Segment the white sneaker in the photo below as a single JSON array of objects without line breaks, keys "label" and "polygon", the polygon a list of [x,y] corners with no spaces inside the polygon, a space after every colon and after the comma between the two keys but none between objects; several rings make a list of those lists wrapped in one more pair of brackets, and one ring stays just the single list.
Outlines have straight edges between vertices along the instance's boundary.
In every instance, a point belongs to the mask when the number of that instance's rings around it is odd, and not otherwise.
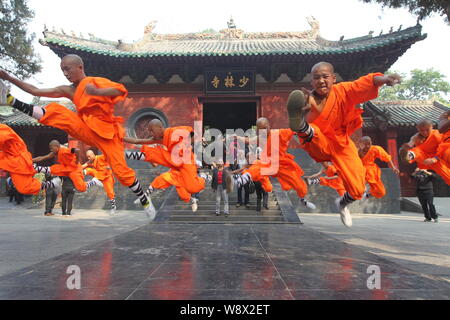
[{"label": "white sneaker", "polygon": [[144,211],[149,219],[149,221],[153,221],[155,219],[156,215],[156,210],[154,206],[150,197],[147,197],[149,203],[148,204],[143,206],[144,210]]},{"label": "white sneaker", "polygon": [[193,212],[196,212],[198,209],[198,199],[192,198],[191,201],[191,207]]},{"label": "white sneaker", "polygon": [[344,225],[348,227],[351,227],[352,225],[352,218],[350,212],[347,207],[348,206],[342,207],[340,203],[341,199],[342,198],[337,198],[335,201],[336,206],[340,214],[341,220]]},{"label": "white sneaker", "polygon": [[304,206],[310,209],[315,210],[316,208],[315,204],[311,202],[307,201],[306,201],[302,204],[304,204]]},{"label": "white sneaker", "polygon": [[99,180],[97,178],[93,178],[92,181],[93,182],[94,182],[96,186],[101,187],[103,187],[103,183]]},{"label": "white sneaker", "polygon": [[62,181],[60,177],[56,177],[51,180],[52,184],[53,182],[55,192],[58,194],[61,193],[62,189]]},{"label": "white sneaker", "polygon": [[110,212],[110,216],[114,216],[116,213],[116,208],[111,208]]},{"label": "white sneaker", "polygon": [[0,81],[0,106],[6,106],[7,104],[7,94],[9,91],[9,87],[7,87],[5,83],[1,80]]}]

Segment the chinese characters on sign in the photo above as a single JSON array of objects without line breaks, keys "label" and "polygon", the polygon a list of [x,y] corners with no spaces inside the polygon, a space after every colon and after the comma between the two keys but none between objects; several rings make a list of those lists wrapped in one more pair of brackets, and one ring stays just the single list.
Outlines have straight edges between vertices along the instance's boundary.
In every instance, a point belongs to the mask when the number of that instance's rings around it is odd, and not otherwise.
[{"label": "chinese characters on sign", "polygon": [[255,76],[253,71],[232,70],[228,71],[205,71],[205,90],[207,94],[222,93],[249,93],[253,94],[255,91]]}]

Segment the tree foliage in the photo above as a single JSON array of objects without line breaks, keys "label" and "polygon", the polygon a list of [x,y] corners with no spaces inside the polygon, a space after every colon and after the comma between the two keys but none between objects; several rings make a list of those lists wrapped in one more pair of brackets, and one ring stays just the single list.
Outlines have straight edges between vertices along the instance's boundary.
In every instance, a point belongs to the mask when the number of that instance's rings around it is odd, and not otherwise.
[{"label": "tree foliage", "polygon": [[449,0],[360,0],[366,3],[379,3],[386,7],[393,8],[407,8],[412,14],[417,15],[418,19],[422,20],[427,17],[434,13],[437,13],[442,16],[446,16],[446,21],[449,22],[450,20],[450,4]]},{"label": "tree foliage", "polygon": [[41,61],[39,57],[35,52],[33,46],[33,42],[35,38],[35,34],[28,32],[27,27],[28,24],[34,16],[34,13],[28,6],[27,0],[0,0],[0,59],[1,67],[19,77],[27,77],[40,71],[41,69]]},{"label": "tree foliage", "polygon": [[[450,82],[446,81],[445,75],[431,68],[426,70],[415,69],[411,70],[409,79],[405,74],[400,74],[403,80],[401,84],[391,87],[384,86],[381,90],[378,99],[383,100],[438,100],[448,105],[448,99],[443,98],[450,93]],[[396,72],[387,72],[391,74]]]}]

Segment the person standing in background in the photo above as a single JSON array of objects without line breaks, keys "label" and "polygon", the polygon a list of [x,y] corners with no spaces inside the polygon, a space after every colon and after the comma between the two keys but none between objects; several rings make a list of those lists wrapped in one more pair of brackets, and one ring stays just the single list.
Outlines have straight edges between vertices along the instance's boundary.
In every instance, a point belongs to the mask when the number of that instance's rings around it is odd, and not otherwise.
[{"label": "person standing in background", "polygon": [[425,218],[424,222],[429,222],[433,219],[436,224],[438,222],[438,218],[435,207],[433,203],[434,193],[432,181],[438,177],[436,173],[423,169],[416,168],[416,170],[410,176],[415,179],[417,183],[417,196],[422,207],[424,214]]}]

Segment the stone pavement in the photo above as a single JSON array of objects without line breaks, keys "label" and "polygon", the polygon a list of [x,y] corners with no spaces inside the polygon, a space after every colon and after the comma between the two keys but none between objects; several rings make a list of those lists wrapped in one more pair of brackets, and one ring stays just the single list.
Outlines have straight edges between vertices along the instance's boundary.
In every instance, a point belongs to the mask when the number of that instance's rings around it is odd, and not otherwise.
[{"label": "stone pavement", "polygon": [[[144,213],[124,211],[112,218],[102,211],[77,211],[72,218],[44,217],[41,210],[0,210],[0,247],[1,253],[0,299],[230,299],[234,300],[253,299],[450,299],[449,264],[449,236],[450,220],[444,217],[439,224],[424,224],[419,214],[383,215],[355,215],[353,229],[343,227],[337,214],[301,214],[305,225],[283,224],[274,225],[190,224],[146,224]],[[370,267],[375,265],[380,268],[380,289],[370,290],[367,285]],[[71,290],[68,281],[72,274],[67,269],[76,265],[80,271],[80,289]]]}]

